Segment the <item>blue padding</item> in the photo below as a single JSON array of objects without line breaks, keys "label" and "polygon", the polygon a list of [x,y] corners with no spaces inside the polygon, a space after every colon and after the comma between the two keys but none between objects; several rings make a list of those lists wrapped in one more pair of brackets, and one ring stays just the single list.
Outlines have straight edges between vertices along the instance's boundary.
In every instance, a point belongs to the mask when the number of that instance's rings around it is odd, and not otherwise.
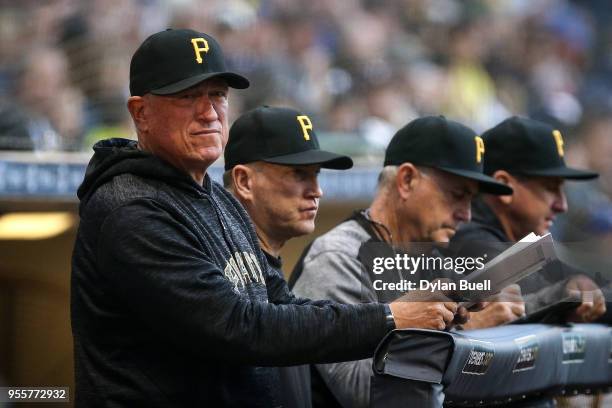
[{"label": "blue padding", "polygon": [[[377,376],[389,376],[406,379],[406,387],[412,387],[411,382],[418,381],[430,383],[439,378],[445,387],[446,400],[464,404],[471,401],[479,405],[543,393],[559,393],[563,388],[592,389],[612,385],[612,339],[610,326],[597,324],[581,324],[565,326],[554,326],[538,324],[512,325],[488,329],[447,333],[434,332],[423,330],[397,330],[388,335],[381,343],[374,358],[374,370]],[[431,356],[432,363],[424,364],[424,356]],[[440,361],[448,361],[445,366],[440,366]],[[432,350],[438,350],[435,355],[430,354]]]}]

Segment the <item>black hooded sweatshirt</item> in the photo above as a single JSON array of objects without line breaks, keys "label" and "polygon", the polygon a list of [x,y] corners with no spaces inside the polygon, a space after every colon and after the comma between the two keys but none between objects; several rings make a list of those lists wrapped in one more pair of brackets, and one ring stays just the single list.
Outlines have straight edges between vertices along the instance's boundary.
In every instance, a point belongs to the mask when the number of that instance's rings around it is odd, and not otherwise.
[{"label": "black hooded sweatshirt", "polygon": [[230,406],[267,407],[279,406],[278,366],[362,359],[372,355],[376,345],[386,332],[383,306],[379,304],[344,305],[326,301],[311,301],[295,298],[288,290],[282,276],[268,267],[247,214],[238,202],[221,186],[206,176],[202,186],[166,162],[137,148],[135,141],[112,139],[97,143],[83,182],[78,191],[81,219],[72,260],[71,310],[75,352],[76,407],[189,407]]}]

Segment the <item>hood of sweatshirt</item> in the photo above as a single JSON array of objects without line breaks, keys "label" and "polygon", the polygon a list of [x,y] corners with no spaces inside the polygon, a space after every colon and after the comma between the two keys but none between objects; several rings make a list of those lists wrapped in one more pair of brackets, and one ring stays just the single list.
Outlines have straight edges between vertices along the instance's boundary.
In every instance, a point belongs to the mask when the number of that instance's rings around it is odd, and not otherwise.
[{"label": "hood of sweatshirt", "polygon": [[192,178],[161,159],[149,153],[138,149],[136,140],[113,138],[98,142],[93,146],[94,153],[87,167],[84,180],[76,192],[82,206],[86,204],[89,199],[98,188],[115,177],[125,173],[129,173],[137,176],[165,181],[183,189],[187,193],[198,195],[210,190],[210,178],[206,176],[203,187],[197,184]]}]

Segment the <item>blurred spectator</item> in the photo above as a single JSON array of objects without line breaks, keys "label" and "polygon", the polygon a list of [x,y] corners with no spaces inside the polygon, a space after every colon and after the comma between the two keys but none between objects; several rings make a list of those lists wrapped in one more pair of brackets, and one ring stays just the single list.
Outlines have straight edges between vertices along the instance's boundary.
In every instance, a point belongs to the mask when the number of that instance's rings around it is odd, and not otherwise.
[{"label": "blurred spectator", "polygon": [[398,129],[416,117],[416,113],[409,104],[409,101],[397,86],[397,82],[390,80],[389,82],[378,85],[371,85],[365,93],[365,99],[367,111],[366,116],[362,118],[359,128],[359,133],[374,147],[379,148],[381,152],[385,149],[392,137]]},{"label": "blurred spectator", "polygon": [[448,70],[448,93],[444,110],[448,115],[459,119],[478,131],[482,131],[495,125],[510,116],[510,112],[501,104],[497,97],[495,83],[483,65],[483,59],[487,55],[489,43],[487,27],[488,23],[477,21],[460,22],[449,30],[449,36],[450,58]]},{"label": "blurred spectator", "polygon": [[35,150],[34,140],[30,131],[30,120],[28,115],[16,105],[3,101],[0,105],[0,150]]},{"label": "blurred spectator", "polygon": [[612,248],[612,113],[588,117],[580,131],[581,137],[572,148],[570,155],[568,159],[579,166],[591,168],[599,173],[600,177],[595,181],[578,185],[572,184],[568,185],[568,202],[573,211],[565,218],[560,232],[563,239],[569,241],[582,241],[587,238],[595,236],[600,243],[606,241],[607,248]]},{"label": "blurred spectator", "polygon": [[586,183],[568,183],[566,188],[569,208],[572,210],[560,218],[555,229],[557,239],[568,243],[570,259],[594,275],[598,274],[603,277],[609,282],[612,277],[612,259],[610,255],[612,247],[612,112],[588,115],[579,131],[579,138],[574,139],[574,144],[568,150],[568,162],[584,168],[590,168],[600,173],[600,177],[596,180]]},{"label": "blurred spectator", "polygon": [[91,127],[86,134],[81,144],[80,149],[85,150],[89,150],[97,141],[114,137],[131,138],[136,134],[133,128],[132,122],[124,103],[124,98],[121,96],[110,96],[98,101],[98,124]]},{"label": "blurred spectator", "polygon": [[329,132],[352,133],[356,133],[361,120],[365,114],[365,107],[361,98],[342,96],[336,98],[331,104],[331,108],[327,115],[326,128]]},{"label": "blurred spectator", "polygon": [[20,77],[16,83],[16,91],[17,101],[28,114],[30,136],[33,141],[35,150],[74,150],[81,147],[79,141],[83,131],[83,106],[84,100],[80,90],[70,85],[67,77],[68,69],[66,57],[59,49],[51,47],[32,47],[25,56]]}]

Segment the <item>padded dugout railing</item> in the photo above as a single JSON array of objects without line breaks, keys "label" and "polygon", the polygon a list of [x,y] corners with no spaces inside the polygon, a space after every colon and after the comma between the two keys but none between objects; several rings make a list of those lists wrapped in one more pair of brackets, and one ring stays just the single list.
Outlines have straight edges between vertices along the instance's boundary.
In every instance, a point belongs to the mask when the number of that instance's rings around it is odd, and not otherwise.
[{"label": "padded dugout railing", "polygon": [[555,326],[539,324],[525,324],[470,331],[444,332],[424,330],[396,330],[388,334],[379,345],[374,357],[374,374],[371,390],[371,406],[388,408],[399,407],[483,406],[534,405],[547,406],[550,396],[571,393],[592,393],[607,389],[612,383],[612,327],[599,324],[579,324],[563,326]]}]

